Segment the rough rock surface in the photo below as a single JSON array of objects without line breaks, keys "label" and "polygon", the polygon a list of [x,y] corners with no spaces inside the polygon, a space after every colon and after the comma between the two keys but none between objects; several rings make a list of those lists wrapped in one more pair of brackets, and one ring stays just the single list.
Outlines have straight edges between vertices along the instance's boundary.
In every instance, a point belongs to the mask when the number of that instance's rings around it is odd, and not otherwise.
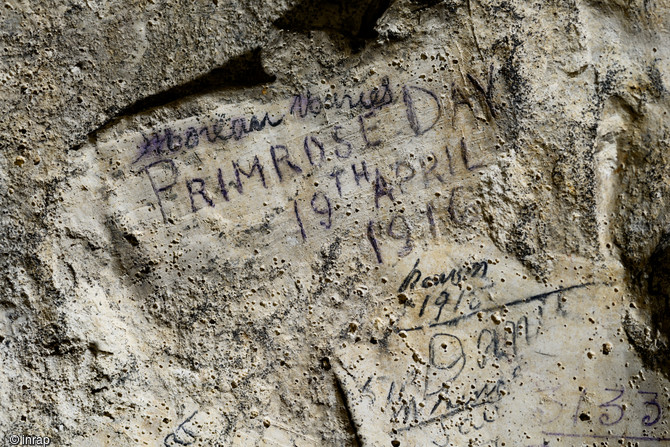
[{"label": "rough rock surface", "polygon": [[0,250],[0,360],[0,435],[6,445],[28,444],[30,435],[63,446],[528,446],[653,445],[670,442],[670,133],[668,79],[670,72],[670,4],[667,0],[551,1],[491,0],[239,1],[53,1],[5,0],[0,11]]}]

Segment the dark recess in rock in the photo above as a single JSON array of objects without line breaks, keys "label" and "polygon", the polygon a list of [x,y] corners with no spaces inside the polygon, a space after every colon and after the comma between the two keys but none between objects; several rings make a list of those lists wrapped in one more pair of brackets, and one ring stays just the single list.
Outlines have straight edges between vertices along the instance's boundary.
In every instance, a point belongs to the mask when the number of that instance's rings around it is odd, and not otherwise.
[{"label": "dark recess in rock", "polygon": [[359,447],[363,445],[362,441],[355,422],[349,405],[348,398],[347,394],[342,384],[337,376],[335,376],[335,386],[338,395],[341,400],[341,403],[344,408],[347,420],[349,421],[349,427],[351,431],[354,436],[352,440],[353,442],[353,447]]},{"label": "dark recess in rock", "polygon": [[650,314],[649,326],[644,325],[629,316],[624,319],[623,326],[631,343],[647,367],[654,369],[670,377],[670,348],[668,341],[670,334],[670,320],[667,315],[670,310],[670,233],[665,232],[649,257],[642,267],[636,266],[632,260],[628,259],[626,263],[634,278],[634,285],[637,290],[639,306]]},{"label": "dark recess in rock", "polygon": [[393,0],[367,0],[363,1],[341,0],[330,0],[326,1],[314,0],[304,0],[286,13],[274,23],[278,28],[302,33],[306,33],[312,30],[320,30],[346,37],[353,51],[358,52],[365,46],[366,40],[377,38],[377,33],[375,29],[376,24],[391,4]]},{"label": "dark recess in rock", "polygon": [[[118,110],[109,110],[108,114],[113,117],[88,135],[93,138],[99,131],[106,128],[120,117],[134,115],[172,103],[194,95],[201,95],[233,88],[247,88],[269,84],[275,82],[276,76],[267,73],[263,67],[260,47],[231,59],[225,64],[210,71],[186,83],[146,97]],[[73,151],[79,149],[83,143],[74,147]]]},{"label": "dark recess in rock", "polygon": [[142,99],[122,110],[120,114],[129,115],[139,113],[145,110],[165,105],[188,96],[210,93],[228,88],[239,88],[250,87],[267,84],[274,82],[275,77],[266,72],[261,61],[261,50],[258,48],[229,60],[226,64],[200,76],[189,82],[170,89]]},{"label": "dark recess in rock", "polygon": [[653,313],[652,322],[654,329],[658,329],[666,339],[670,336],[670,321],[667,314],[670,310],[670,234],[666,233],[662,238],[652,254],[648,264],[647,270],[649,274],[648,281],[648,289]]}]

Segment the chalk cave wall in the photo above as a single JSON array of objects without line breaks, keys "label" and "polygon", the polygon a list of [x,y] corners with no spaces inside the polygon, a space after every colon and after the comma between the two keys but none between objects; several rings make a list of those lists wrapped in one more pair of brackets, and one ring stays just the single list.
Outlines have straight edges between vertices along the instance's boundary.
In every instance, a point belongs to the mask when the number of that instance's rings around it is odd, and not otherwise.
[{"label": "chalk cave wall", "polygon": [[0,6],[0,362],[0,435],[8,446],[19,436],[48,437],[52,445],[77,446],[509,446],[654,445],[670,442],[670,307],[669,136],[670,5],[666,0],[594,1],[382,0],[66,2],[7,0]]}]

